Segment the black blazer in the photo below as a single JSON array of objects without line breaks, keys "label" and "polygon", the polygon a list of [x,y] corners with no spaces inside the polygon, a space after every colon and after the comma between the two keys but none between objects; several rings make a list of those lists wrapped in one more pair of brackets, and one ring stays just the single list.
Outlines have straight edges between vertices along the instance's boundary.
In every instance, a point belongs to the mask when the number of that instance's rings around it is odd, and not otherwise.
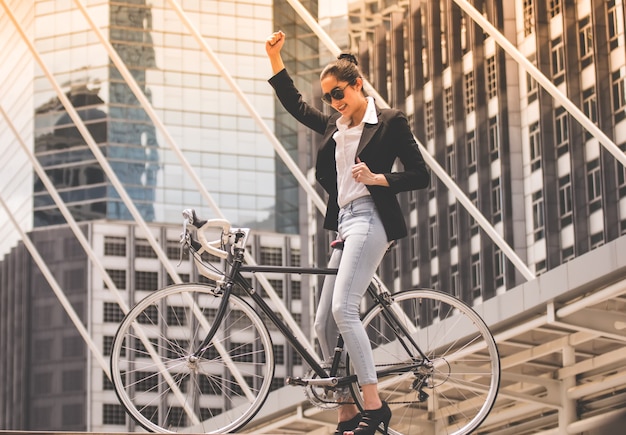
[{"label": "black blazer", "polygon": [[[399,192],[427,188],[430,181],[430,175],[409,127],[407,117],[397,109],[377,109],[378,124],[365,124],[355,158],[357,157],[366,164],[373,173],[384,174],[390,186],[367,186],[381,219],[389,242],[406,236],[407,230],[403,214],[396,196]],[[321,146],[318,150],[316,165],[316,179],[329,195],[324,225],[326,229],[337,231],[339,207],[337,202],[338,194],[335,154],[336,143],[332,137],[337,130],[336,121],[342,115],[336,112],[329,116],[303,101],[302,96],[295,86],[287,71],[283,69],[269,80],[278,98],[287,111],[297,120],[322,136]],[[404,172],[391,172],[396,159],[400,160],[404,167]]]}]

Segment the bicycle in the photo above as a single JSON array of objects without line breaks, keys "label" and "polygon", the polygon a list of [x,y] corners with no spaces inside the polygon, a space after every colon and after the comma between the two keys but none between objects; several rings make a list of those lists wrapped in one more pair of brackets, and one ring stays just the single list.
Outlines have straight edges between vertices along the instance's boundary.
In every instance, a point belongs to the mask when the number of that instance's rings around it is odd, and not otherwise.
[{"label": "bicycle", "polygon": [[[307,376],[287,378],[286,384],[304,387],[311,404],[330,410],[347,400],[363,409],[359,386],[348,356],[341,362],[343,340],[338,336],[337,350],[332,361],[322,361],[303,346],[285,323],[242,275],[247,272],[278,272],[296,274],[335,274],[337,269],[277,266],[254,266],[243,264],[249,229],[232,228],[226,220],[199,220],[193,210],[185,210],[180,251],[188,249],[200,274],[217,284],[175,284],[156,291],[136,304],[123,319],[114,338],[111,351],[111,374],[116,393],[128,413],[145,429],[155,432],[229,433],[242,429],[261,409],[270,392],[275,365],[271,336],[259,312],[272,322],[311,369]],[[467,434],[476,430],[488,415],[496,399],[500,380],[500,361],[496,343],[487,325],[472,308],[449,294],[431,289],[413,289],[391,294],[372,283],[367,290],[374,303],[362,318],[371,340],[382,399],[386,400],[394,413],[388,429],[390,434]],[[204,252],[223,258],[227,266],[224,271],[201,257]],[[221,230],[217,240],[207,241],[207,234],[212,228]],[[241,287],[243,296],[233,293],[235,287]],[[196,241],[188,227],[195,227]]]}]

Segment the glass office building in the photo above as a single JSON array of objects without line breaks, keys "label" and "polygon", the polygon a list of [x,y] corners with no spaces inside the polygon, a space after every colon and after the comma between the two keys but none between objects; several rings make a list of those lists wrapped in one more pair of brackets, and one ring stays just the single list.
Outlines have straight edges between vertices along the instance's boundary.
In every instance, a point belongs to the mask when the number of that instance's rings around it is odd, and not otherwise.
[{"label": "glass office building", "polygon": [[[202,209],[205,216],[214,215],[170,146],[172,142],[179,147],[224,215],[230,220],[242,225],[271,230],[275,228],[276,185],[274,151],[243,105],[167,1],[86,2],[88,13],[116,51],[158,117],[156,124],[109,57],[106,45],[100,42],[95,31],[72,1],[34,1],[34,46],[75,109],[145,221],[177,222],[182,208],[191,207]],[[132,219],[128,209],[67,112],[47,77],[37,70],[34,85],[35,129],[35,153],[77,220],[108,219]],[[185,1],[180,4],[200,33],[252,104],[269,123],[273,117],[274,100],[266,83],[268,67],[263,50],[262,38],[272,30],[272,1]],[[35,180],[34,220],[36,227],[65,222],[43,185]]]}]

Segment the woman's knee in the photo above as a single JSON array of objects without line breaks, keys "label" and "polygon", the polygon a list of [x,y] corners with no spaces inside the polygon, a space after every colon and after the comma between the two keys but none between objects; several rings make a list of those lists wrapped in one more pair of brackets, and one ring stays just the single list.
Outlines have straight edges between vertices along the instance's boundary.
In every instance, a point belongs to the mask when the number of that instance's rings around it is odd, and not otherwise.
[{"label": "woman's knee", "polygon": [[340,330],[351,322],[355,320],[360,321],[358,306],[356,310],[352,309],[348,306],[341,304],[336,304],[334,303],[332,307],[332,314],[335,321],[337,325]]},{"label": "woman's knee", "polygon": [[326,322],[316,317],[314,323],[313,327],[316,334],[319,337],[323,336],[325,332],[326,326]]}]

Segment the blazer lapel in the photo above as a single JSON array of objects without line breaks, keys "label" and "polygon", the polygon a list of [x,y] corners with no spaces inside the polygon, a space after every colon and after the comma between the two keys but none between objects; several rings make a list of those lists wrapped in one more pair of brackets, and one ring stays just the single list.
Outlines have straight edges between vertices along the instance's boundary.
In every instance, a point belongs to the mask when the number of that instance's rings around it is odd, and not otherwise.
[{"label": "blazer lapel", "polygon": [[355,158],[358,156],[369,143],[377,131],[380,127],[382,122],[381,115],[380,111],[377,111],[378,123],[374,124],[365,123],[363,130],[363,132],[358,145]]}]

